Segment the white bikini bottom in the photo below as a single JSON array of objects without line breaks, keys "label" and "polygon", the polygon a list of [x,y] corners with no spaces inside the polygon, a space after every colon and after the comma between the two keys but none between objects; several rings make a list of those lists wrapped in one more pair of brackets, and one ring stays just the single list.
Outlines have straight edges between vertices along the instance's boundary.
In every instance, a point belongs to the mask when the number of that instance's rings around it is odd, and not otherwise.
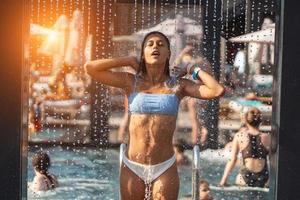
[{"label": "white bikini bottom", "polygon": [[126,166],[139,177],[146,183],[150,183],[161,175],[175,163],[176,159],[175,153],[170,159],[169,159],[161,163],[153,165],[149,165],[141,164],[137,162],[132,161],[127,158],[125,154],[126,151],[124,150],[121,155],[121,159]]}]

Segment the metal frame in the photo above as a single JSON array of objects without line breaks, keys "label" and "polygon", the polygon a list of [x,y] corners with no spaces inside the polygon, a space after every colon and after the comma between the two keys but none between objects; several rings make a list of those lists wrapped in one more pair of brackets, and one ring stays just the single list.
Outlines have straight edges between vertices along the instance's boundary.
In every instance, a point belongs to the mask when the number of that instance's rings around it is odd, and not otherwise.
[{"label": "metal frame", "polygon": [[200,149],[198,145],[195,145],[193,148],[193,154],[192,171],[192,200],[198,200],[200,195],[199,187],[200,175]]},{"label": "metal frame", "polygon": [[[273,130],[280,132],[280,140],[275,141],[274,149],[278,156],[275,161],[275,167],[278,162],[278,179],[271,184],[271,188],[277,184],[277,191],[273,192],[277,194],[277,199],[300,199],[300,195],[298,186],[299,174],[299,165],[297,161],[299,158],[298,150],[300,139],[299,112],[300,114],[300,83],[300,59],[296,59],[300,56],[299,41],[300,24],[298,22],[300,16],[299,7],[296,1],[285,1],[281,0],[281,7],[280,26],[281,32],[276,36],[280,51],[280,56],[276,62],[279,66],[274,90],[279,98],[275,100],[274,105],[276,118],[273,124]],[[21,67],[23,63],[22,59],[23,55],[22,38],[23,19],[22,17],[24,1],[20,0],[13,1],[3,0],[0,5],[0,10],[1,20],[6,20],[0,23],[1,31],[1,49],[0,54],[1,58],[0,91],[0,103],[1,107],[0,118],[0,128],[1,132],[0,137],[1,144],[0,159],[1,166],[0,175],[1,179],[0,184],[0,199],[6,200],[17,199],[21,199],[21,138],[22,110],[21,91],[23,90],[21,82],[22,78],[22,74]],[[280,4],[279,0],[276,2]]]}]

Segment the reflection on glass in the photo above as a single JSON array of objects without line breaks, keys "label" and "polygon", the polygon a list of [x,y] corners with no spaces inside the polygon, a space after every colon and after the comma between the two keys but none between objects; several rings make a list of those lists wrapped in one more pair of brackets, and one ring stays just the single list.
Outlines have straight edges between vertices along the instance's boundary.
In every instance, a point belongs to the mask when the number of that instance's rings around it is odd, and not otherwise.
[{"label": "reflection on glass", "polygon": [[[275,65],[275,17],[279,14],[274,1],[205,1],[133,1],[129,3],[124,1],[98,1],[86,0],[58,1],[44,0],[28,2],[30,10],[30,32],[28,45],[29,75],[28,143],[27,198],[56,199],[119,199],[119,147],[121,143],[128,143],[130,117],[128,105],[129,100],[123,90],[95,82],[85,71],[84,64],[90,60],[128,56],[140,57],[143,37],[151,31],[159,31],[165,34],[170,41],[170,66],[171,76],[179,76],[180,68],[191,64],[201,66],[201,69],[214,76],[225,88],[225,95],[215,100],[184,98],[180,104],[173,141],[180,180],[179,199],[192,199],[192,172],[193,158],[192,147],[198,144],[200,148],[200,180],[210,184],[199,185],[200,196],[205,194],[203,187],[207,187],[214,199],[275,199],[268,186],[269,180],[258,186],[248,182],[259,176],[263,170],[267,171],[271,182],[275,180],[274,163],[268,161],[275,154],[270,151],[272,108],[272,90]],[[34,189],[35,168],[32,164],[33,157],[42,152],[50,156],[48,170],[42,169],[44,184],[47,191]],[[252,129],[244,116],[254,109],[259,109],[261,123]],[[112,71],[136,73],[129,65]],[[236,186],[236,179],[245,181],[246,186]],[[58,184],[51,179],[52,175],[56,177]],[[179,67],[179,71],[174,71],[174,66]]]}]

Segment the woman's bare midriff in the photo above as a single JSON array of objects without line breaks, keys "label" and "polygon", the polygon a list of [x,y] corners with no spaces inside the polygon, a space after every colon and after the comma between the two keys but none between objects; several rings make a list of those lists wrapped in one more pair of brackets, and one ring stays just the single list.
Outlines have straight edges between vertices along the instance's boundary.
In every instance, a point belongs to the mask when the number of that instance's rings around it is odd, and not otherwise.
[{"label": "woman's bare midriff", "polygon": [[172,142],[174,132],[176,125],[176,121],[177,117],[170,115],[148,114],[130,114],[129,132],[130,142],[128,148],[128,158],[133,161],[143,164],[151,164],[151,165],[160,163],[172,157],[174,154]]}]

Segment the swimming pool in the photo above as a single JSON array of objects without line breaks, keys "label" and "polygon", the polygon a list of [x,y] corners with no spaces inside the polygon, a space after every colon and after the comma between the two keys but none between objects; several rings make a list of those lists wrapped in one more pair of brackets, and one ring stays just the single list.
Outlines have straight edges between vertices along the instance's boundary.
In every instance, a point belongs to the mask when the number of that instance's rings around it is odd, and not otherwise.
[{"label": "swimming pool", "polygon": [[[119,151],[116,149],[101,150],[94,148],[87,148],[83,147],[79,148],[65,148],[59,147],[43,148],[51,157],[51,165],[50,172],[54,173],[58,178],[60,185],[61,186],[52,191],[42,192],[38,194],[31,191],[29,187],[33,179],[34,173],[30,163],[36,147],[30,147],[28,154],[28,199],[55,199],[86,200],[90,199],[105,200],[119,200],[119,186],[118,181],[119,177]],[[212,189],[213,196],[218,200],[255,200],[253,199],[265,200],[270,199],[270,193],[263,190],[259,191],[245,190],[239,192],[237,187],[230,187],[227,192],[220,188],[216,187],[222,175],[226,160],[226,156],[222,155],[217,150],[208,150],[201,153],[201,173],[203,177],[210,182]],[[191,194],[191,167],[179,167],[180,183],[180,188],[179,199],[183,199],[187,196]],[[235,169],[229,179],[229,183],[233,183],[238,170]],[[187,155],[191,157],[192,151],[186,151]]]}]

